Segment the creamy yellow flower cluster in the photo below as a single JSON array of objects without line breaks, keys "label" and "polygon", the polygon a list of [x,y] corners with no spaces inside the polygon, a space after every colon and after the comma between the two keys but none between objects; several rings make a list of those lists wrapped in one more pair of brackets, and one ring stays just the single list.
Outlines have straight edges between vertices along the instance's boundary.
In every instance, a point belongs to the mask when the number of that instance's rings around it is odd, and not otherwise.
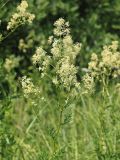
[{"label": "creamy yellow flower cluster", "polygon": [[33,64],[39,64],[39,70],[43,71],[42,72],[42,77],[45,75],[45,70],[49,68],[50,70],[46,74],[48,74],[53,73],[52,80],[52,82],[56,85],[63,85],[66,89],[70,90],[71,87],[79,87],[79,83],[77,80],[76,73],[77,75],[77,69],[75,65],[75,60],[77,55],[80,51],[81,47],[81,44],[78,43],[74,44],[71,36],[70,35],[69,23],[67,22],[62,18],[59,18],[55,23],[54,35],[50,37],[49,37],[48,41],[51,46],[49,57],[48,55],[42,48],[38,48],[32,58]]},{"label": "creamy yellow flower cluster", "polygon": [[91,93],[90,94],[94,92],[95,82],[94,81],[94,77],[93,77],[88,73],[86,73],[83,77],[82,79],[83,83],[83,89],[82,93],[85,94]]},{"label": "creamy yellow flower cluster", "polygon": [[21,59],[20,57],[16,57],[13,55],[9,56],[9,57],[5,59],[4,68],[5,68],[7,72],[9,72],[16,67],[18,67],[19,63]]},{"label": "creamy yellow flower cluster", "polygon": [[54,24],[55,28],[54,29],[54,35],[59,36],[64,36],[70,33],[69,22],[64,22],[66,21],[62,18],[59,18]]},{"label": "creamy yellow flower cluster", "polygon": [[97,56],[97,54],[93,53],[91,57],[91,60],[88,65],[88,70],[89,72],[84,75],[83,78],[83,82],[85,90],[84,89],[85,93],[89,93],[94,91],[95,81],[97,80],[104,83],[105,86],[106,80],[107,80],[111,77],[112,78],[116,78],[120,76],[120,52],[118,50],[118,43],[117,41],[113,41],[111,45],[105,46],[103,47],[103,51],[101,53],[100,57]]},{"label": "creamy yellow flower cluster", "polygon": [[46,52],[40,47],[38,48],[37,49],[35,53],[32,57],[32,60],[33,64],[37,64],[41,62],[42,60],[43,57],[44,59]]},{"label": "creamy yellow flower cluster", "polygon": [[100,78],[101,75],[112,76],[114,78],[118,77],[119,75],[120,77],[120,52],[117,51],[118,47],[118,43],[117,41],[113,41],[111,45],[107,46],[104,46],[103,48],[103,52],[102,50],[101,55],[99,59],[98,56],[94,53],[93,55],[92,53],[91,61],[88,65],[89,70],[91,71],[93,77]]},{"label": "creamy yellow flower cluster", "polygon": [[13,14],[9,22],[8,21],[7,30],[12,30],[19,26],[21,24],[23,24],[27,22],[29,23],[33,23],[32,22],[35,17],[35,15],[30,13],[26,11],[28,7],[28,5],[27,1],[23,0],[19,6],[17,8],[17,12]]},{"label": "creamy yellow flower cluster", "polygon": [[58,77],[59,77],[61,82],[59,83],[62,83],[64,87],[67,87],[65,88],[70,89],[71,85],[72,86],[78,87],[79,86],[79,82],[78,84],[76,76],[77,72],[77,69],[74,64],[70,62],[70,58],[69,57],[65,57],[60,60],[58,65],[59,65],[57,72],[56,72]]},{"label": "creamy yellow flower cluster", "polygon": [[33,83],[31,79],[32,78],[26,78],[28,77],[24,76],[21,81],[23,92],[24,92],[24,96],[27,97],[32,94],[36,94],[35,95],[39,93],[39,91]]},{"label": "creamy yellow flower cluster", "polygon": [[39,71],[43,72],[41,74],[42,77],[44,77],[46,73],[46,71],[50,63],[50,58],[51,60],[50,55],[49,57],[46,53],[46,51],[45,51],[40,47],[39,46],[36,50],[35,54],[32,56],[32,61],[34,65],[38,64],[39,65],[39,69],[38,67]]},{"label": "creamy yellow flower cluster", "polygon": [[[60,18],[54,24],[55,28],[52,36],[49,37],[48,42],[50,46],[50,51],[46,52],[43,48],[39,47],[36,49],[35,53],[32,57],[32,61],[35,66],[38,67],[39,70],[42,78],[49,78],[49,82],[50,81],[57,87],[59,87],[66,91],[71,91],[69,95],[74,94],[74,95],[80,93],[78,92],[81,88],[81,93],[90,93],[94,91],[96,80],[102,81],[103,79],[101,78],[105,77],[109,78],[111,76],[115,78],[115,77],[119,77],[120,73],[120,52],[118,52],[118,42],[116,41],[112,42],[112,44],[108,46],[104,46],[100,56],[97,56],[94,52],[91,57],[91,61],[89,62],[87,72],[82,78],[82,81],[83,87],[77,79],[78,68],[75,65],[76,57],[79,53],[81,48],[81,44],[79,43],[74,43],[70,34],[69,23],[67,22],[62,18]],[[32,88],[27,87],[26,90],[28,89],[28,92],[32,92]]]}]

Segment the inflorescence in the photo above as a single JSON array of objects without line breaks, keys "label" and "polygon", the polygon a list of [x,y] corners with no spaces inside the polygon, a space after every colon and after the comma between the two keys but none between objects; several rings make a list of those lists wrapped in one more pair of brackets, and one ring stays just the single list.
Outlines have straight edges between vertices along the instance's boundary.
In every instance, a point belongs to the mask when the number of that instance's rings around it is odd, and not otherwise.
[{"label": "inflorescence", "polygon": [[21,3],[21,4],[18,5],[16,13],[13,14],[9,22],[8,21],[7,30],[13,30],[17,27],[22,24],[28,23],[32,23],[32,22],[35,17],[35,15],[30,13],[27,11],[28,5],[27,1],[23,0]]}]

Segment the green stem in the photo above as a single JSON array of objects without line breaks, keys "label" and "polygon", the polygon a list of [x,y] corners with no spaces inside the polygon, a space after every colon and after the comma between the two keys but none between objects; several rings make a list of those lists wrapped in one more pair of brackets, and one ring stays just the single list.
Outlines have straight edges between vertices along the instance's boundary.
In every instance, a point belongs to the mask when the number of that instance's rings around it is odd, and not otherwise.
[{"label": "green stem", "polygon": [[[61,128],[62,121],[63,113],[63,106],[60,111],[59,122],[58,123],[58,127],[56,131],[56,138],[59,136]],[[57,143],[55,139],[54,141],[54,152],[56,152],[57,148]]]},{"label": "green stem", "polygon": [[22,23],[20,24],[14,29],[5,36],[4,36],[0,42],[1,43],[3,41],[13,33],[16,29],[22,25],[24,24]]}]

